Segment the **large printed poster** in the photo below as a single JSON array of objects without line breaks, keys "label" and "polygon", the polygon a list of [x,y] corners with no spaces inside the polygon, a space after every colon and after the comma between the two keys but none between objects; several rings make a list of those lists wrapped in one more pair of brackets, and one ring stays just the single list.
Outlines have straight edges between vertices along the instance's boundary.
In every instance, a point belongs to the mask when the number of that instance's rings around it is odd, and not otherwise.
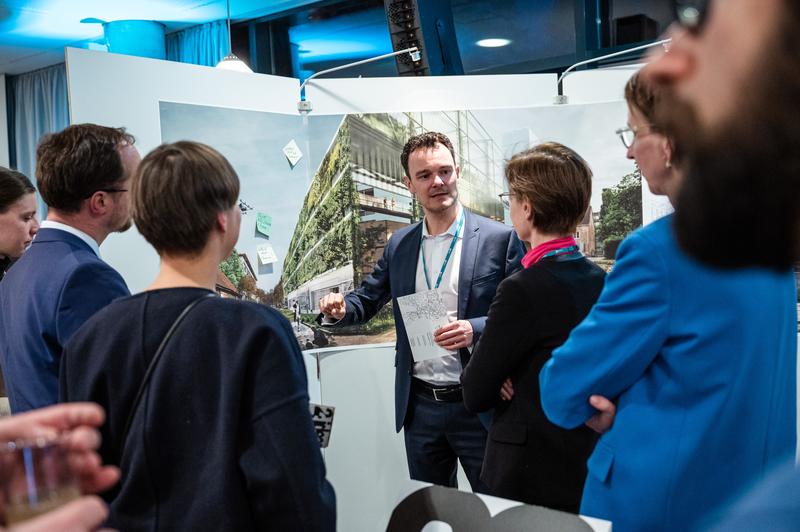
[{"label": "large printed poster", "polygon": [[428,130],[444,132],[453,141],[462,174],[458,184],[460,202],[476,213],[501,221],[508,221],[498,195],[505,190],[503,163],[515,153],[545,141],[557,141],[572,147],[588,161],[594,173],[592,202],[575,235],[585,255],[610,270],[617,245],[626,234],[642,224],[642,179],[613,130],[624,125],[627,111],[623,102],[586,105],[495,110],[472,110],[299,117],[292,115],[160,102],[162,142],[190,139],[213,145],[231,161],[241,180],[241,204],[244,214],[240,238],[232,256],[221,265],[218,285],[232,296],[250,299],[279,309],[290,320],[302,348],[395,342],[391,302],[366,325],[332,330],[315,325],[319,299],[330,292],[349,293],[369,274],[394,231],[421,220],[422,211],[404,185],[399,155],[409,136]]}]

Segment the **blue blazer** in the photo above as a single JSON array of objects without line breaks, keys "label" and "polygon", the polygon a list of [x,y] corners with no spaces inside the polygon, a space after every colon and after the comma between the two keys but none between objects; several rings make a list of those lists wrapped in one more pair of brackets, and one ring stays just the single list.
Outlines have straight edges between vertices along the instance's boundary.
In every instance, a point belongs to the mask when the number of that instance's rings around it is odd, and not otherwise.
[{"label": "blue blazer", "polygon": [[[484,328],[489,307],[499,283],[520,268],[525,250],[512,228],[470,212],[465,208],[465,215],[458,289],[458,318],[469,321],[473,329],[473,342],[477,343]],[[373,271],[363,282],[360,288],[345,297],[346,315],[337,325],[343,326],[366,323],[389,301],[415,292],[415,283],[422,231],[422,221],[395,232],[387,244]],[[396,369],[395,392],[396,431],[404,425],[410,394],[413,357],[398,305],[392,305],[397,335],[395,365]],[[469,351],[463,348],[460,352],[463,366],[467,366]]]},{"label": "blue blazer", "polygon": [[550,420],[566,429],[579,426],[595,413],[588,403],[589,396],[596,393],[617,401],[617,412],[613,427],[601,437],[589,461],[580,513],[611,520],[615,531],[693,530],[706,516],[795,452],[796,432],[797,310],[793,273],[759,269],[722,270],[705,267],[679,250],[672,231],[672,217],[667,217],[633,233],[620,245],[617,262],[595,307],[540,372],[542,407]]},{"label": "blue blazer", "polygon": [[30,248],[10,269],[0,284],[0,361],[5,379],[12,412],[17,413],[57,403],[58,397],[58,370],[63,347],[72,335],[89,317],[115,299],[129,294],[126,284],[118,273],[98,257],[86,243],[76,236],[58,229],[40,229]]}]

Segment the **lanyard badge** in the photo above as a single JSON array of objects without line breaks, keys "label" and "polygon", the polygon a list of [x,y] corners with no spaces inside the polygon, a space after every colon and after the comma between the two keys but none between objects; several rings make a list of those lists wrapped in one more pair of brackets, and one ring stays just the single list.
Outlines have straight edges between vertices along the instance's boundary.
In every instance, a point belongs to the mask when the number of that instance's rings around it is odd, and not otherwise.
[{"label": "lanyard badge", "polygon": [[[461,231],[464,221],[464,213],[462,209],[462,212],[458,222],[455,234],[452,239],[447,253],[437,278],[434,289],[438,289],[451,256]],[[423,270],[426,284],[428,289],[431,289],[423,247],[424,239],[424,235],[421,236],[420,251],[421,256],[422,254]]]}]

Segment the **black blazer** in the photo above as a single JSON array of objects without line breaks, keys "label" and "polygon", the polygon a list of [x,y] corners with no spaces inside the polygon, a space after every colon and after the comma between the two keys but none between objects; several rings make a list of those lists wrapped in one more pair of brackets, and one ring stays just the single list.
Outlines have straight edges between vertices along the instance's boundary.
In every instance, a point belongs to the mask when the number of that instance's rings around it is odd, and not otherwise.
[{"label": "black blazer", "polygon": [[[554,350],[565,342],[570,332],[587,314],[601,292],[605,275],[604,271],[585,258],[567,259],[562,256],[543,259],[536,264],[505,279],[499,286],[489,311],[485,329],[461,378],[465,403],[468,411],[479,412],[495,408],[488,440],[481,478],[499,496],[570,512],[577,513],[586,476],[586,463],[598,436],[586,426],[571,430],[563,429],[547,421],[540,403],[539,372]],[[499,399],[499,390],[506,377],[511,377],[515,392],[513,399],[507,402]]]}]

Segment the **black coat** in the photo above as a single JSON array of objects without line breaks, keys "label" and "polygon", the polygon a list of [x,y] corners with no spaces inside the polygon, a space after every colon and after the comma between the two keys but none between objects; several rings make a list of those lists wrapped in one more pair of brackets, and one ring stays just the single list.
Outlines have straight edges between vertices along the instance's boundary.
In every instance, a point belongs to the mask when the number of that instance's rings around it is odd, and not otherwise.
[{"label": "black coat", "polygon": [[[485,329],[461,378],[465,403],[468,411],[479,412],[495,408],[481,478],[498,496],[561,510],[577,513],[586,476],[586,462],[594,447],[597,435],[585,426],[572,430],[565,430],[549,422],[542,411],[539,389],[539,372],[554,350],[565,342],[570,332],[587,314],[601,292],[605,272],[585,258],[566,260],[562,257],[546,258],[502,281],[490,308]],[[501,386],[506,377],[511,377],[515,392],[513,399],[507,403],[498,397]]]},{"label": "black coat", "polygon": [[123,450],[122,432],[143,375],[166,331],[188,303],[211,292],[195,288],[176,288],[146,292],[117,300],[88,320],[66,345],[61,364],[60,393],[61,401],[94,401],[106,408],[107,420],[101,429],[102,441],[100,452],[104,463],[120,466],[123,475],[118,487],[104,495],[110,506],[109,526],[125,531],[186,530],[198,531],[335,530],[335,503],[309,413],[306,370],[289,322],[276,311],[260,305],[228,299],[208,298],[199,303],[179,326],[160,359],[131,427],[128,440]]}]

